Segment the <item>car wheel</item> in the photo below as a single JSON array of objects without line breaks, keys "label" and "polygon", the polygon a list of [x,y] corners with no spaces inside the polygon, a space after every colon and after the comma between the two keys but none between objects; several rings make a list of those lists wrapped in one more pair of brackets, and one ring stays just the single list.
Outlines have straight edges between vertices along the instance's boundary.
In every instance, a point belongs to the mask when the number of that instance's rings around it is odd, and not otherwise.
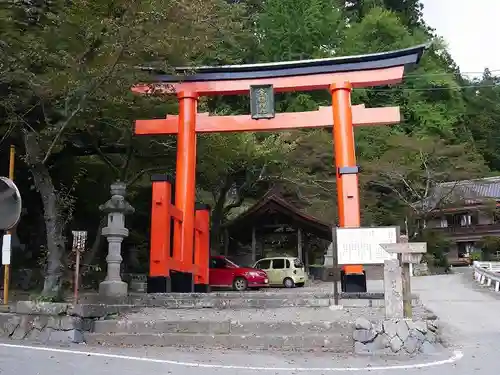
[{"label": "car wheel", "polygon": [[284,284],[285,288],[293,288],[295,285],[294,281],[290,278],[285,278],[283,281],[283,286]]},{"label": "car wheel", "polygon": [[241,277],[237,277],[233,282],[233,289],[236,291],[244,291],[246,290],[248,285],[247,280]]}]

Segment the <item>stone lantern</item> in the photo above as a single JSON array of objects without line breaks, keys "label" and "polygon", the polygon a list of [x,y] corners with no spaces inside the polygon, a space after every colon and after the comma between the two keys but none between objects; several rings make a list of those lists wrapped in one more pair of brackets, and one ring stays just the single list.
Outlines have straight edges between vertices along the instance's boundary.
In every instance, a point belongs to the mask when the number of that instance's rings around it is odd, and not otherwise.
[{"label": "stone lantern", "polygon": [[106,297],[122,297],[127,296],[127,283],[123,282],[120,275],[122,258],[121,253],[121,245],[124,238],[128,237],[129,232],[125,225],[125,215],[129,214],[134,212],[134,208],[125,200],[126,190],[126,183],[118,181],[112,184],[110,190],[112,198],[98,208],[107,215],[108,219],[107,226],[102,229],[102,235],[105,236],[108,242],[108,254],[106,258],[107,266],[107,274],[105,280],[99,284],[99,294]]}]

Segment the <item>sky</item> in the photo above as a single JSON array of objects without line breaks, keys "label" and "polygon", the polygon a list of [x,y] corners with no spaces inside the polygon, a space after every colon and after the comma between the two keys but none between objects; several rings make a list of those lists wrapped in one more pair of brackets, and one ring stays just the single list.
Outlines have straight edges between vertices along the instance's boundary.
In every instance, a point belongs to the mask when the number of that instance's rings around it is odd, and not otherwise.
[{"label": "sky", "polygon": [[427,23],[436,30],[437,34],[444,38],[448,45],[449,51],[462,72],[482,72],[486,67],[500,74],[500,0],[421,0],[424,5],[424,18]]}]

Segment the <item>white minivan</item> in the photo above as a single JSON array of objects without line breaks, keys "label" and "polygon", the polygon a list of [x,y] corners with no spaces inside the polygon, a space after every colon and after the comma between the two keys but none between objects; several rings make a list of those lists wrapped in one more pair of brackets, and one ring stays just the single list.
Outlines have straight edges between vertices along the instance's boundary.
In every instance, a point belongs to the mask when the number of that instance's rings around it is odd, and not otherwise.
[{"label": "white minivan", "polygon": [[283,286],[287,288],[300,287],[304,286],[306,279],[306,275],[303,262],[299,258],[293,257],[273,257],[271,258],[264,258],[255,263],[253,268],[260,269],[266,272],[268,276],[270,286]]}]

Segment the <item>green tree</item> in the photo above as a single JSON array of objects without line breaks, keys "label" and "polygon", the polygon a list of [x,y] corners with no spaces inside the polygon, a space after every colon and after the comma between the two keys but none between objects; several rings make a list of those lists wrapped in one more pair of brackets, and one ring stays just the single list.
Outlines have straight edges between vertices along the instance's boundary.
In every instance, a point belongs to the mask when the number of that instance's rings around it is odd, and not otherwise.
[{"label": "green tree", "polygon": [[495,256],[498,251],[500,251],[500,237],[492,236],[484,236],[486,237],[482,238],[478,245],[482,252],[483,259],[486,260],[490,260]]},{"label": "green tree", "polygon": [[[173,65],[190,63],[208,49],[216,49],[227,40],[222,37],[238,33],[239,24],[235,18],[240,9],[221,0],[173,2],[162,0],[121,2],[110,1],[69,3],[56,0],[37,7],[24,3],[15,3],[1,10],[2,49],[0,69],[2,96],[0,100],[1,114],[9,128],[18,130],[15,134],[21,134],[25,152],[24,158],[33,176],[35,186],[43,201],[48,251],[47,270],[43,293],[52,296],[60,294],[62,270],[61,259],[65,249],[64,230],[72,211],[72,188],[54,180],[54,156],[65,151],[65,146],[87,145],[85,137],[78,137],[79,133],[90,135],[96,140],[101,134],[98,129],[107,122],[100,115],[107,112],[106,106],[114,107],[116,112],[132,100],[129,92],[132,85],[148,78],[136,70],[138,65],[146,64],[166,70]],[[125,119],[121,117],[122,126]]]},{"label": "green tree", "polygon": [[198,166],[198,186],[211,194],[208,200],[213,204],[211,226],[212,249],[217,250],[221,241],[220,234],[220,227],[231,214],[233,210],[240,208],[248,198],[256,197],[263,187],[268,187],[273,180],[279,179],[284,170],[291,168],[288,164],[288,156],[295,146],[295,141],[291,140],[288,133],[280,133],[272,135],[264,135],[247,132],[248,133],[213,134],[200,137],[198,151],[200,156]]},{"label": "green tree", "polygon": [[464,82],[467,87],[464,91],[464,95],[467,105],[467,111],[465,119],[465,128],[469,130],[476,145],[479,152],[481,152],[491,168],[495,170],[500,170],[500,135],[498,134],[497,127],[500,122],[500,77],[495,77],[487,68],[483,75],[482,79],[473,82],[467,81]]},{"label": "green tree", "polygon": [[365,172],[362,176],[364,188],[374,193],[379,193],[378,197],[385,196],[392,196],[392,203],[398,203],[399,209],[394,212],[402,216],[410,214],[415,218],[424,218],[440,204],[449,203],[443,201],[454,195],[451,190],[447,196],[434,197],[432,204],[422,204],[429,200],[433,194],[433,188],[439,184],[445,182],[484,176],[489,171],[481,156],[470,151],[470,144],[451,144],[437,137],[420,137],[395,134],[388,139],[386,150],[368,163],[364,164]]},{"label": "green tree", "polygon": [[286,1],[274,0],[266,0],[257,23],[258,57],[261,61],[286,61],[333,56],[334,52],[342,38],[342,31],[345,27],[343,9],[336,5],[336,1],[328,0],[290,0]]},{"label": "green tree", "polygon": [[427,30],[428,28],[423,19],[423,5],[420,0],[354,0],[348,2],[346,7],[350,14],[352,14],[357,21],[361,20],[367,14],[374,8],[384,8],[395,13],[404,25],[411,30],[415,29],[415,28]]}]

